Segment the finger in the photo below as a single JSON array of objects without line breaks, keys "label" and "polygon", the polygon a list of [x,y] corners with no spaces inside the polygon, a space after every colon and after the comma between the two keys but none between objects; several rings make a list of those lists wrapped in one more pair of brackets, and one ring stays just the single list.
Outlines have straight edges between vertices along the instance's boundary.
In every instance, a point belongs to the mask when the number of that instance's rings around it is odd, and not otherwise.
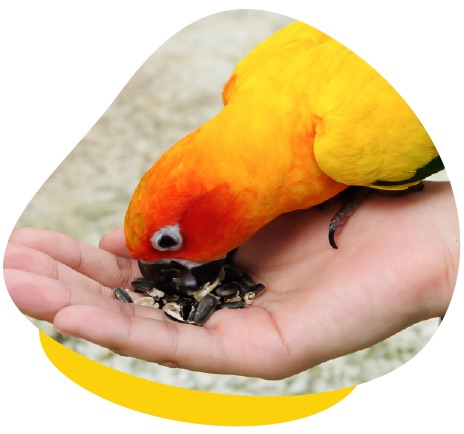
[{"label": "finger", "polygon": [[13,301],[21,311],[25,314],[38,319],[51,322],[55,314],[61,309],[71,304],[82,303],[91,303],[98,304],[101,297],[87,291],[72,291],[68,285],[61,281],[44,276],[38,276],[35,274],[24,271],[11,269],[4,269],[4,275],[6,286]]},{"label": "finger", "polygon": [[199,364],[197,359],[208,359],[212,367],[207,367],[208,371],[213,369],[214,364],[218,362],[218,336],[204,328],[190,325],[170,323],[164,320],[155,320],[144,318],[138,318],[96,308],[95,306],[77,306],[61,310],[54,319],[54,327],[64,334],[88,340],[92,342],[109,348],[116,353],[158,363],[166,366],[175,367],[181,366],[190,369],[206,368],[204,366]]},{"label": "finger", "polygon": [[128,286],[131,281],[135,276],[140,275],[136,261],[132,261],[126,258],[116,256],[106,251],[78,241],[66,235],[51,231],[29,228],[23,228],[14,232],[10,238],[10,243],[19,244],[43,252],[57,261],[62,263],[88,277],[99,282],[103,285],[111,288],[117,286]]},{"label": "finger", "polygon": [[[26,271],[11,269],[4,269],[5,284],[14,303],[26,315],[45,321],[52,322],[57,312],[71,305],[85,305],[90,304],[105,310],[117,312],[127,315],[139,316],[143,318],[162,318],[162,313],[157,309],[141,305],[121,303],[114,297],[104,297],[71,284],[45,276],[40,276]],[[110,288],[105,289],[111,294]]]},{"label": "finger", "polygon": [[279,346],[277,351],[255,351],[252,343],[247,335],[239,333],[228,333],[226,328],[230,326],[230,319],[235,312],[217,312],[208,327],[199,327],[187,324],[174,323],[158,320],[129,316],[116,312],[105,311],[94,306],[74,306],[62,310],[55,316],[54,325],[61,333],[84,339],[108,348],[119,354],[157,363],[166,366],[213,373],[259,376],[278,376],[282,367],[288,363],[282,362],[284,353]]},{"label": "finger", "polygon": [[126,246],[123,228],[119,227],[103,236],[100,241],[99,246],[102,249],[112,253],[118,256],[132,258]]},{"label": "finger", "polygon": [[5,253],[4,268],[22,270],[30,273],[60,281],[67,285],[72,285],[84,290],[88,290],[107,297],[113,297],[112,291],[98,282],[88,277],[57,261],[45,253],[19,244],[9,243]]}]

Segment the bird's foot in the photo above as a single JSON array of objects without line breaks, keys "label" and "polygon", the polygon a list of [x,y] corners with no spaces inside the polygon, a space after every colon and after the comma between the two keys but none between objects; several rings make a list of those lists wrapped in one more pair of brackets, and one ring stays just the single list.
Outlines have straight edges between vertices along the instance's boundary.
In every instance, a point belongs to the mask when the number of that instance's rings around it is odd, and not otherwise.
[{"label": "bird's foot", "polygon": [[335,234],[340,228],[354,213],[369,192],[370,189],[366,187],[356,187],[352,186],[345,190],[344,190],[342,194],[345,200],[340,208],[331,220],[329,224],[329,232],[328,236],[330,245],[335,249],[339,249],[335,242]]},{"label": "bird's foot", "polygon": [[[339,196],[344,197],[344,202],[338,211],[331,220],[329,224],[329,244],[335,249],[339,249],[335,242],[335,234],[340,228],[354,213],[371,189],[372,188],[364,187],[351,186],[342,192]],[[424,184],[422,181],[403,190],[380,190],[376,189],[377,192],[384,195],[393,196],[399,196],[415,192],[420,191],[424,188]]]}]

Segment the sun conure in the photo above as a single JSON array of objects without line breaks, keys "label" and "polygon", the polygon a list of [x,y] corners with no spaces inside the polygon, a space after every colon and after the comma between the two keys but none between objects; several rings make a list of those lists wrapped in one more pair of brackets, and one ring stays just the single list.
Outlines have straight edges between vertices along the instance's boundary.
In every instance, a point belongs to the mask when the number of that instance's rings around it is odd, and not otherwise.
[{"label": "sun conure", "polygon": [[388,190],[403,190],[420,183],[422,179],[442,169],[443,165],[435,147],[420,121],[399,94],[373,68],[344,46],[323,33],[301,22],[296,22],[278,31],[258,46],[236,66],[222,93],[224,107],[216,116],[182,139],[159,159],[142,178],[133,195],[125,217],[125,234],[127,247],[134,257],[147,262],[171,259],[181,260],[185,263],[205,263],[223,257],[280,214],[317,205],[335,196],[349,186],[360,186]]}]

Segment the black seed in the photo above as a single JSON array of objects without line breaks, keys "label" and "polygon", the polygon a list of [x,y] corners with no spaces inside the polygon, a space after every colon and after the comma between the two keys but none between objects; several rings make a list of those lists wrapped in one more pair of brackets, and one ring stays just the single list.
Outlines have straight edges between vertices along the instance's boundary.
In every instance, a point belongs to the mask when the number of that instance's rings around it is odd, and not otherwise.
[{"label": "black seed", "polygon": [[220,287],[222,291],[226,291],[233,290],[237,292],[241,295],[246,293],[249,292],[250,288],[246,285],[240,282],[233,281],[231,282],[226,283]]},{"label": "black seed", "polygon": [[[216,310],[225,308],[236,309],[243,308],[264,290],[264,285],[260,283],[255,283],[246,272],[228,263],[222,259],[197,266],[190,269],[174,260],[169,263],[145,263],[139,260],[139,267],[143,277],[135,279],[132,284],[135,291],[152,297],[155,301],[155,307],[163,308],[169,303],[173,304],[166,309],[178,310],[178,317],[190,324],[203,325]],[[205,288],[205,284],[216,280],[222,283],[199,301],[194,298]],[[124,294],[119,295],[129,302]]]},{"label": "black seed", "polygon": [[226,284],[215,289],[214,293],[220,297],[230,298],[235,296],[238,295],[239,291],[239,287],[235,284],[231,285]]},{"label": "black seed", "polygon": [[245,293],[249,292],[250,288],[248,285],[243,282],[235,282],[239,287],[239,293],[242,297]]},{"label": "black seed", "polygon": [[255,284],[254,280],[244,271],[235,267],[230,264],[226,264],[224,268],[225,272],[225,280],[236,281],[238,281],[250,287],[254,286]]},{"label": "black seed", "polygon": [[217,309],[237,309],[244,308],[246,304],[244,301],[240,300],[241,301],[227,302],[221,303],[217,305]]},{"label": "black seed", "polygon": [[114,288],[113,292],[119,301],[126,303],[133,303],[133,300],[125,289],[121,287],[117,287],[115,288]]},{"label": "black seed", "polygon": [[265,285],[261,283],[257,283],[251,290],[251,292],[255,293],[255,298],[264,291],[265,287]]},{"label": "black seed", "polygon": [[135,292],[142,293],[146,293],[150,291],[153,287],[153,282],[147,280],[142,278],[135,278],[131,283],[132,286]]},{"label": "black seed", "polygon": [[208,294],[200,300],[195,312],[194,319],[194,323],[197,325],[203,325],[211,316],[214,312],[218,303],[217,299],[213,295]]}]

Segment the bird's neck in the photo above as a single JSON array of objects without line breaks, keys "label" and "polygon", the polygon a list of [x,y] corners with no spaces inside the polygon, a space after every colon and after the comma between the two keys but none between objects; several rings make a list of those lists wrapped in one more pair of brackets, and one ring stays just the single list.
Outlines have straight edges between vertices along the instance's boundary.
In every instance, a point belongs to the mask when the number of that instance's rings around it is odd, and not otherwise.
[{"label": "bird's neck", "polygon": [[195,155],[197,170],[201,170],[211,188],[220,183],[230,183],[231,190],[245,201],[250,201],[245,208],[261,213],[278,215],[284,212],[311,207],[323,202],[347,187],[338,183],[325,175],[320,169],[315,160],[313,149],[314,134],[310,122],[303,122],[301,118],[293,116],[275,116],[271,110],[248,110],[244,107],[236,108],[228,105],[219,114],[193,133],[195,137],[191,146],[195,148],[195,152],[190,151],[187,155]]}]

